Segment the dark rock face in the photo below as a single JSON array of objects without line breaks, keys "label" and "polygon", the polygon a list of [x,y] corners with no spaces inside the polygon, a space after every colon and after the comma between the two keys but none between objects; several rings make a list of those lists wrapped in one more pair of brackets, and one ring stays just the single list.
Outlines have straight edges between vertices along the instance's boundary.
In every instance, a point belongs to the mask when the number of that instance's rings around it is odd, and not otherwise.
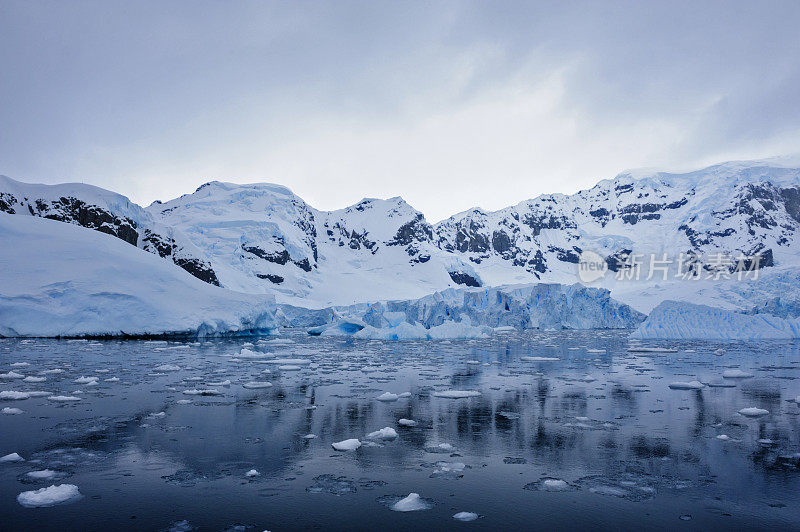
[{"label": "dark rock face", "polygon": [[492,245],[495,251],[502,253],[509,251],[511,248],[511,240],[507,234],[501,230],[493,231],[492,241]]},{"label": "dark rock face", "polygon": [[20,199],[8,193],[0,193],[0,211],[12,214],[17,214],[19,208],[26,209],[31,215],[73,224],[102,232],[116,237],[135,246],[138,242],[139,235],[136,223],[131,219],[114,215],[113,213],[96,205],[90,205],[77,198],[71,197],[62,197],[51,202],[40,199],[30,201],[26,198]]},{"label": "dark rock face", "polygon": [[785,208],[790,217],[799,223],[800,223],[800,186],[796,187],[781,189],[780,193],[784,203]]},{"label": "dark rock face", "polygon": [[481,285],[480,281],[474,277],[469,274],[462,272],[452,271],[448,272],[451,278],[454,282],[458,284],[462,284],[471,287],[480,287]]},{"label": "dark rock face", "polygon": [[632,251],[631,249],[622,249],[606,257],[605,261],[607,265],[609,270],[613,272],[618,272],[624,268],[629,257]]},{"label": "dark rock face", "polygon": [[53,200],[18,198],[8,193],[0,192],[0,211],[12,214],[19,213],[18,209],[25,209],[30,215],[72,224],[105,233],[120,239],[134,246],[140,245],[143,250],[157,255],[162,258],[170,260],[190,274],[207,283],[219,286],[219,281],[215,272],[209,263],[198,258],[189,256],[179,248],[174,239],[137,226],[136,222],[127,217],[120,216],[101,206],[90,204],[78,198],[72,197],[63,197]]},{"label": "dark rock face", "polygon": [[408,245],[416,242],[431,241],[433,237],[432,227],[425,220],[422,214],[418,214],[416,218],[404,224],[400,227],[392,240],[386,243],[389,245]]},{"label": "dark rock face", "polygon": [[241,247],[244,251],[252,254],[269,262],[284,265],[289,262],[291,258],[287,250],[284,249],[280,251],[268,252],[256,246],[249,246],[245,245]]},{"label": "dark rock face", "polygon": [[279,284],[283,282],[284,278],[278,275],[268,274],[256,274],[257,277],[261,279],[265,279],[270,281],[275,284]]},{"label": "dark rock face", "polygon": [[207,262],[194,258],[179,258],[173,256],[173,262],[195,277],[214,286],[221,286],[215,272]]}]

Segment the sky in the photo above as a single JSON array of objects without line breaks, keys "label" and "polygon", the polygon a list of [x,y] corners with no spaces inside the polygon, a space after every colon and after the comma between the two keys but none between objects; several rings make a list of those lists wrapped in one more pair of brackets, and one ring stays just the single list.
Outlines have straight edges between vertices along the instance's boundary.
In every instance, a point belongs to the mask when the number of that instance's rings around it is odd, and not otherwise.
[{"label": "sky", "polygon": [[26,182],[84,182],[115,190],[144,205],[188,193],[209,180],[284,184],[316,208],[339,209],[365,198],[401,196],[433,222],[475,206],[495,210],[547,192],[574,193],[629,168],[692,169],[722,161],[799,154],[800,141],[800,2],[678,1],[615,2],[530,1],[218,1],[73,1],[0,0],[0,173]]}]

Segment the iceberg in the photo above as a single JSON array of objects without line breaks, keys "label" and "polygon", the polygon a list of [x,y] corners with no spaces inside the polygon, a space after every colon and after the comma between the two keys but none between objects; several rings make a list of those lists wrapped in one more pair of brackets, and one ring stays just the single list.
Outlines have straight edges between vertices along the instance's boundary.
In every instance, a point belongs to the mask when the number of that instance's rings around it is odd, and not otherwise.
[{"label": "iceberg", "polygon": [[644,339],[685,339],[730,340],[791,339],[800,338],[800,319],[786,319],[764,314],[748,315],[736,311],[676,301],[664,301],[657,306],[640,326],[631,334],[631,338]]}]

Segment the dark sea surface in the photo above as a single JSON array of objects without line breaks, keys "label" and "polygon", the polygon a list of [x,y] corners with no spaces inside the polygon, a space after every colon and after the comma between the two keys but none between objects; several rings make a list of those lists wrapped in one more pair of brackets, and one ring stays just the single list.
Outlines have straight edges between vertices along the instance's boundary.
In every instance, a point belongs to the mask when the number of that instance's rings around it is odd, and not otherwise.
[{"label": "dark sea surface", "polygon": [[[44,395],[18,400],[0,399],[0,408],[20,408],[21,414],[0,414],[0,456],[18,452],[25,461],[0,463],[0,529],[5,530],[229,530],[414,530],[462,529],[509,530],[651,529],[656,530],[761,529],[800,530],[800,386],[800,344],[789,342],[726,343],[684,342],[630,344],[625,331],[499,332],[487,340],[388,342],[316,337],[289,331],[275,337],[196,342],[0,340],[0,391],[38,391],[79,399],[60,403]],[[17,500],[18,494],[56,484],[75,484],[83,497],[51,507],[25,508]],[[424,511],[393,512],[392,505],[412,493],[419,493]],[[672,390],[670,383],[696,381],[720,385],[696,390]],[[363,443],[356,451],[335,451],[330,444],[355,437]],[[627,350],[636,345],[676,348],[678,352],[634,353]],[[368,439],[367,435],[388,426],[398,433],[394,440]],[[434,396],[444,390],[475,391],[480,395],[458,399]],[[753,406],[770,412],[759,417],[746,417],[737,412]],[[458,512],[476,512],[478,519],[465,523],[452,518]],[[387,403],[375,399],[385,392],[410,395]],[[27,472],[52,470],[52,479],[31,479]],[[723,378],[723,372],[738,369],[751,377]],[[416,421],[415,427],[398,425],[402,418]],[[193,390],[214,390],[217,395],[197,395]],[[253,388],[252,382],[270,382],[271,387]],[[522,357],[544,357],[558,360],[526,360]]]}]

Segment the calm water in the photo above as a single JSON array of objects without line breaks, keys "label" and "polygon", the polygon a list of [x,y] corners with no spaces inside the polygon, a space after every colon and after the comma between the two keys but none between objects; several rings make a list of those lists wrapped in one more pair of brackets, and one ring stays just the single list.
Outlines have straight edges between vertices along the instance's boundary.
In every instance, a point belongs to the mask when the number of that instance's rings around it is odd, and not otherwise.
[{"label": "calm water", "polygon": [[[793,399],[800,395],[800,343],[725,344],[722,354],[713,354],[721,345],[704,343],[658,344],[679,349],[679,353],[630,354],[624,332],[557,332],[500,333],[490,340],[439,342],[372,342],[310,337],[300,332],[259,341],[225,340],[200,343],[113,341],[0,340],[0,372],[47,378],[43,382],[25,382],[20,377],[0,379],[0,390],[45,391],[81,400],[59,403],[45,397],[0,401],[0,407],[23,409],[23,414],[0,414],[0,456],[17,451],[26,462],[0,464],[0,514],[3,530],[160,530],[178,526],[220,531],[238,525],[256,530],[318,529],[322,530],[600,528],[710,529],[718,527],[800,529],[800,409]],[[21,492],[61,483],[78,485],[83,499],[49,508],[23,508],[15,498]],[[331,443],[368,434],[388,426],[400,435],[395,441],[377,441],[350,452],[333,451]],[[390,506],[413,491],[433,507],[424,511],[396,512]],[[736,386],[671,391],[670,382],[696,380],[732,384]],[[480,396],[456,400],[433,396],[440,390],[477,390]],[[761,407],[771,413],[753,420],[736,413],[744,407]],[[35,481],[25,474],[46,468],[55,472],[55,479]],[[374,399],[386,391],[412,394],[391,403]],[[479,519],[464,524],[451,517],[460,511],[479,513]],[[739,368],[753,377],[722,380],[723,371]],[[275,358],[307,359],[311,364],[269,363]],[[248,389],[242,384],[269,380],[273,387]],[[221,396],[184,394],[198,389],[216,389]],[[401,417],[417,421],[414,427],[398,426]],[[81,377],[97,377],[96,384],[74,382]],[[559,360],[527,361],[521,357],[547,357]],[[245,476],[253,468],[260,476]]]}]

